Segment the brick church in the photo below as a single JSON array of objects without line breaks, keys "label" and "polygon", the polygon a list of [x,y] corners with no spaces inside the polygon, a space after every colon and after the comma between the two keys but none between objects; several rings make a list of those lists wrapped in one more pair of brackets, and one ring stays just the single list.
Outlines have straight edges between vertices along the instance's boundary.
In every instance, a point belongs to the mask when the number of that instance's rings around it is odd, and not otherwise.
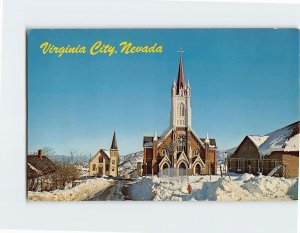
[{"label": "brick church", "polygon": [[186,84],[184,77],[184,73],[182,55],[180,55],[177,83],[175,79],[171,89],[171,100],[170,125],[160,137],[155,132],[154,136],[144,136],[143,145],[144,150],[143,165],[143,175],[154,175],[160,173],[166,173],[171,170],[166,168],[181,168],[183,169],[173,169],[179,172],[179,175],[189,175],[212,174],[216,174],[217,165],[216,152],[216,143],[215,139],[209,139],[207,134],[205,138],[199,138],[193,130],[192,127],[192,114],[190,101],[191,95],[191,87],[189,81]]}]

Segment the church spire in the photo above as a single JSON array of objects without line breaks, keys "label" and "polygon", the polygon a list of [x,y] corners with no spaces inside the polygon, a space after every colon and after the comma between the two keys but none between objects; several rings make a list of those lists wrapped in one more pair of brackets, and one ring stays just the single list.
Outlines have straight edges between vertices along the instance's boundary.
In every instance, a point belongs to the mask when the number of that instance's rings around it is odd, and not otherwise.
[{"label": "church spire", "polygon": [[177,85],[177,96],[179,93],[180,88],[182,88],[183,89],[185,85],[184,76],[183,66],[182,57],[182,52],[183,52],[181,48],[180,51],[180,59],[178,72]]},{"label": "church spire", "polygon": [[208,132],[206,135],[205,142],[206,144],[210,144],[210,140],[208,136]]},{"label": "church spire", "polygon": [[115,130],[114,132],[111,146],[111,149],[113,149],[117,150],[118,149],[116,137]]}]

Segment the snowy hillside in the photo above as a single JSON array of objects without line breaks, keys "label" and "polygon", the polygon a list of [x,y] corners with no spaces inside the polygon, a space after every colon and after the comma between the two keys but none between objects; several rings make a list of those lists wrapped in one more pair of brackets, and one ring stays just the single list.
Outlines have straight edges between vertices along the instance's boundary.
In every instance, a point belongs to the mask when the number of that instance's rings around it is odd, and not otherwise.
[{"label": "snowy hillside", "polygon": [[126,174],[130,174],[132,172],[137,169],[137,163],[143,161],[143,151],[139,151],[139,152],[129,154],[125,156],[121,157],[120,158],[119,167],[118,171],[120,176],[122,176]]}]

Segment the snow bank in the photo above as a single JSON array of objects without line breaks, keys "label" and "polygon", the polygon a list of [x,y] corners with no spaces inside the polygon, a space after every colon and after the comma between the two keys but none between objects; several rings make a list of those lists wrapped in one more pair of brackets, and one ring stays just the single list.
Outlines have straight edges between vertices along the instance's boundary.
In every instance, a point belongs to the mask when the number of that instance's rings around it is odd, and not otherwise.
[{"label": "snow bank", "polygon": [[241,187],[248,191],[250,193],[254,196],[260,197],[264,199],[289,199],[294,197],[296,193],[289,193],[291,187],[296,183],[298,183],[296,179],[292,179],[278,178],[267,176],[257,176],[245,181],[243,185]]},{"label": "snow bank", "polygon": [[57,190],[49,192],[34,192],[28,191],[28,200],[35,201],[79,201],[89,199],[91,198],[96,194],[104,190],[110,186],[115,182],[112,179],[96,178],[94,179],[85,181],[71,189],[65,190]]},{"label": "snow bank", "polygon": [[[236,176],[229,177],[211,176],[198,176],[168,178],[160,178],[154,175],[153,179],[149,178],[141,178],[136,183],[131,186],[132,190],[131,196],[133,200],[175,201],[224,201],[247,200],[286,200],[297,199],[298,191],[298,179],[289,179],[264,176],[260,176],[256,177],[251,174],[236,175]],[[190,183],[192,187],[192,193],[189,195],[187,188]]]},{"label": "snow bank", "polygon": [[129,196],[130,196],[132,200],[138,200],[142,201],[147,200],[151,200],[153,199],[152,188],[153,182],[151,178],[143,178],[145,177],[137,179],[137,182],[131,184]]}]

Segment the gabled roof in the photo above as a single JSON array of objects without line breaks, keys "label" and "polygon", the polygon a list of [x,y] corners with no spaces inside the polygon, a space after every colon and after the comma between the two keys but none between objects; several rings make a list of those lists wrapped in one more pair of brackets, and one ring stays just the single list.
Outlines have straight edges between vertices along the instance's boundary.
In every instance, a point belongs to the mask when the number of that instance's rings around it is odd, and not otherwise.
[{"label": "gabled roof", "polygon": [[28,155],[27,158],[27,169],[28,167],[27,174],[29,176],[36,177],[53,173],[56,169],[56,167],[55,163],[50,160],[47,156],[43,155],[42,156],[36,155]]},{"label": "gabled roof", "polygon": [[177,163],[180,163],[181,161],[185,161],[188,165],[189,161],[184,151],[180,151],[182,152],[177,152],[177,156],[176,154],[177,158]]},{"label": "gabled roof", "polygon": [[205,164],[199,155],[198,155],[194,157],[192,161],[192,167],[194,167],[196,163],[200,163],[202,166],[203,168],[205,165]]},{"label": "gabled roof", "polygon": [[263,136],[251,135],[246,136],[254,143],[257,148],[267,140],[268,136]]},{"label": "gabled roof", "polygon": [[299,151],[299,121],[272,132],[262,136],[256,135],[247,135],[240,144],[235,150],[234,153],[239,148],[246,138],[249,138],[253,143],[256,147],[261,156],[269,155],[273,152],[275,151],[279,151],[292,152]]},{"label": "gabled roof", "polygon": [[203,148],[205,148],[204,143],[205,138],[203,141],[202,141],[192,129],[190,127],[190,132],[195,136],[193,137],[197,137],[196,138],[200,143]]},{"label": "gabled roof", "polygon": [[168,133],[171,133],[173,129],[171,128],[167,128],[162,134],[159,138],[158,141],[159,141],[158,145],[160,145],[163,141],[164,138],[168,135],[170,134]]},{"label": "gabled roof", "polygon": [[165,163],[168,163],[170,166],[171,162],[168,156],[166,154],[160,162],[159,165],[160,166]]},{"label": "gabled roof", "polygon": [[99,149],[91,159],[90,162],[100,154],[103,156],[105,156],[109,161],[110,159],[110,151],[109,151],[105,149],[100,149],[100,151]]},{"label": "gabled roof", "polygon": [[105,149],[101,149],[100,152],[102,152],[109,160],[110,158],[110,151],[109,151]]}]

